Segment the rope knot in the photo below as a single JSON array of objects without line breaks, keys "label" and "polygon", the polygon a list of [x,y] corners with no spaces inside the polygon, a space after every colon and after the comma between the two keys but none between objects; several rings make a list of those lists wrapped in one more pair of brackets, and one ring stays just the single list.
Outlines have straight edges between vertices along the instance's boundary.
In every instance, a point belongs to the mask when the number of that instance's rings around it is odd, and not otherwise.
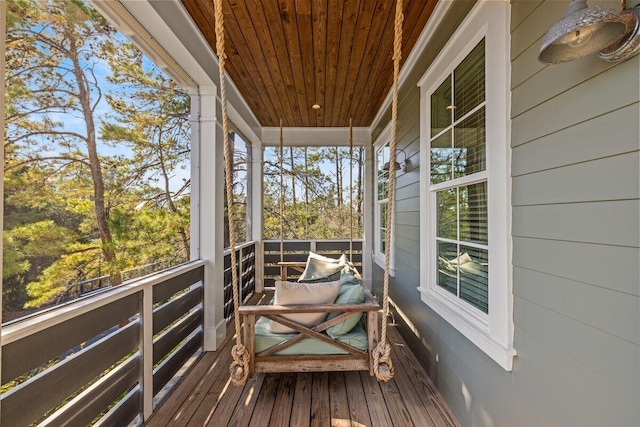
[{"label": "rope knot", "polygon": [[233,361],[230,366],[230,375],[232,383],[237,386],[244,385],[248,379],[249,373],[249,366],[250,356],[243,344],[236,344],[232,349],[231,353],[232,355]]},{"label": "rope knot", "polygon": [[391,358],[391,347],[387,342],[381,341],[376,347],[373,352],[374,364],[374,372],[378,380],[386,382],[393,378],[394,374],[394,369]]}]

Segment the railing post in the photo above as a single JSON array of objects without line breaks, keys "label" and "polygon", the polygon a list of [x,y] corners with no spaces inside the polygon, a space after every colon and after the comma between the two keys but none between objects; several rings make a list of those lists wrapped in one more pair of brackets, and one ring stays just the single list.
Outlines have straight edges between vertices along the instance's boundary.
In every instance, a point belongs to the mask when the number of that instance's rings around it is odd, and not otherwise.
[{"label": "railing post", "polygon": [[147,421],[151,415],[153,408],[153,286],[145,286],[142,293],[140,312],[141,325],[140,336],[140,350],[141,366],[140,371],[141,399],[141,414],[144,421]]},{"label": "railing post", "polygon": [[310,243],[310,252],[317,252],[316,245],[317,247],[317,241],[315,240],[311,240]]},{"label": "railing post", "polygon": [[239,287],[238,291],[240,296],[240,300],[242,301],[244,297],[244,279],[243,275],[244,269],[244,252],[245,248],[243,245],[238,251],[238,257],[237,255],[238,265],[238,277]]}]

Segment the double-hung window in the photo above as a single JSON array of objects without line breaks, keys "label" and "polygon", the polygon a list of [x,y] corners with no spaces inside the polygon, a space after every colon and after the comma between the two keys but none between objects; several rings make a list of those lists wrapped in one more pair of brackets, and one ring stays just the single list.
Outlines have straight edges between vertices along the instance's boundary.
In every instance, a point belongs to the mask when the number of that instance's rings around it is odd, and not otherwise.
[{"label": "double-hung window", "polygon": [[480,2],[469,15],[420,81],[421,100],[421,212],[421,284],[419,288],[424,302],[506,369],[510,371],[515,352],[512,346],[513,335],[510,236],[508,82],[508,2]]},{"label": "double-hung window", "polygon": [[[384,268],[386,248],[387,228],[388,198],[389,172],[390,150],[389,142],[390,132],[390,126],[387,126],[374,145],[374,171],[375,175],[374,216],[374,261],[380,268]],[[390,251],[390,275],[395,276],[393,242],[392,240]]]}]

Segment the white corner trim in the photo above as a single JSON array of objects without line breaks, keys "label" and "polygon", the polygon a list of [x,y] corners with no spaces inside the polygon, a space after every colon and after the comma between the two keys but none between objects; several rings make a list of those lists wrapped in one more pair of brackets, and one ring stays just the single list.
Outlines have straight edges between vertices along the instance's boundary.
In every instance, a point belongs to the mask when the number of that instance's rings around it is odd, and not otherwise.
[{"label": "white corner trim", "polygon": [[374,147],[374,153],[389,142],[391,137],[391,121],[389,121],[385,126],[376,139],[373,145]]},{"label": "white corner trim", "polygon": [[[321,128],[301,127],[283,127],[283,144],[286,146],[349,146],[349,127],[325,127]],[[280,139],[280,127],[262,127],[262,142],[264,146],[278,146]],[[371,136],[369,128],[363,127],[353,128],[353,142],[354,146],[369,146],[371,142]]]},{"label": "white corner trim", "polygon": [[[417,61],[431,39],[439,24],[455,0],[440,0],[436,5],[424,28],[414,46],[408,56],[400,72],[398,79],[399,88],[403,85],[411,72],[416,65]],[[370,127],[370,134],[378,126],[384,111],[390,107],[392,92],[390,90],[377,112]]]},{"label": "white corner trim", "polygon": [[[262,143],[259,136],[255,134],[252,129],[242,116],[231,103],[228,103],[227,108],[228,115],[229,119],[237,129],[248,141],[252,145],[261,146]],[[228,82],[232,82],[229,79]]]}]

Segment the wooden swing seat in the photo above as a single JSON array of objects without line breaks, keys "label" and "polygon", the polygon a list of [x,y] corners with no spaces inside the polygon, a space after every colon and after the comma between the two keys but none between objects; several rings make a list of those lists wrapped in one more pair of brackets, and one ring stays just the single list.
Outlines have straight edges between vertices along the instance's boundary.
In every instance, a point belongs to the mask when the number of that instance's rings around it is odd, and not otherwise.
[{"label": "wooden swing seat", "polygon": [[[243,328],[243,342],[251,357],[249,368],[249,376],[259,373],[341,371],[368,370],[373,376],[373,351],[378,341],[378,313],[380,306],[369,290],[365,287],[365,302],[358,304],[344,304],[290,305],[286,306],[265,304],[259,305],[244,305],[238,308]],[[329,336],[324,331],[355,313],[363,313],[362,323],[367,335],[368,348],[366,352],[351,346]],[[255,346],[256,340],[255,329],[256,321],[262,316],[291,328],[298,332],[294,337],[258,353]],[[311,338],[326,343],[335,348],[337,352],[346,354],[315,354],[283,355],[279,353],[306,338]],[[296,313],[343,313],[314,327],[307,327],[281,316]],[[268,301],[269,297],[262,300]]]}]

